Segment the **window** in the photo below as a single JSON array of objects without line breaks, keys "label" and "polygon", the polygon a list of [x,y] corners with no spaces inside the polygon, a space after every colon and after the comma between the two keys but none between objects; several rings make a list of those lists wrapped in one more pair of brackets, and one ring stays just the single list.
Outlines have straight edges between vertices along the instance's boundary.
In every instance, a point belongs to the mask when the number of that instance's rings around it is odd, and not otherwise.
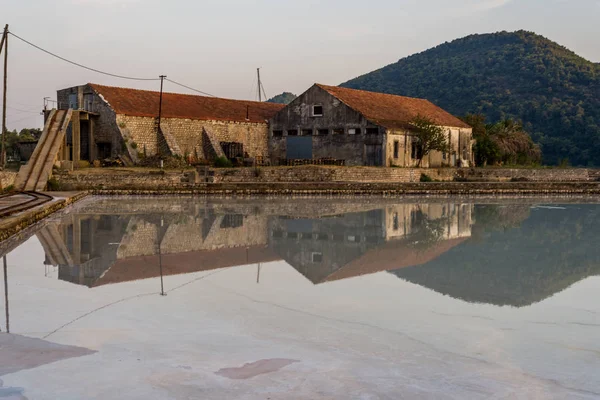
[{"label": "window", "polygon": [[72,109],[77,109],[77,94],[69,94],[69,108]]},{"label": "window", "polygon": [[394,213],[393,220],[393,229],[394,231],[398,231],[399,229],[399,218],[398,213]]},{"label": "window", "polygon": [[298,131],[297,129],[293,129],[291,130],[287,130],[287,135],[290,136],[298,136]]},{"label": "window", "polygon": [[317,132],[319,136],[325,136],[329,134],[329,129],[318,129],[318,131]]},{"label": "window", "polygon": [[399,141],[395,140],[397,141],[394,141],[394,145],[393,149],[394,159],[398,159],[399,157]]},{"label": "window", "polygon": [[305,136],[312,136],[313,132],[313,130],[311,129],[303,129],[302,131],[302,135]]},{"label": "window", "polygon": [[234,228],[242,227],[244,219],[243,215],[239,214],[226,214],[221,222],[220,227],[221,229]]},{"label": "window", "polygon": [[366,130],[366,134],[377,134],[379,133],[379,129],[377,128],[367,128]]},{"label": "window", "polygon": [[337,129],[333,129],[333,134],[336,135],[343,135],[344,133],[344,129],[342,128],[335,128]]},{"label": "window", "polygon": [[360,129],[353,128],[349,128],[351,129],[348,129],[348,133],[349,135],[353,135],[360,134]]},{"label": "window", "polygon": [[413,139],[413,140],[411,143],[411,158],[414,159],[420,159],[420,147],[415,139]]},{"label": "window", "polygon": [[83,107],[85,111],[92,112],[93,104],[93,94],[84,94],[84,107]]},{"label": "window", "polygon": [[314,252],[312,254],[312,263],[320,263],[323,261],[323,257],[322,253]]},{"label": "window", "polygon": [[321,105],[313,105],[312,110],[312,116],[315,117],[319,117],[323,116],[323,106]]},{"label": "window", "polygon": [[283,130],[273,130],[273,137],[282,137],[283,135]]}]

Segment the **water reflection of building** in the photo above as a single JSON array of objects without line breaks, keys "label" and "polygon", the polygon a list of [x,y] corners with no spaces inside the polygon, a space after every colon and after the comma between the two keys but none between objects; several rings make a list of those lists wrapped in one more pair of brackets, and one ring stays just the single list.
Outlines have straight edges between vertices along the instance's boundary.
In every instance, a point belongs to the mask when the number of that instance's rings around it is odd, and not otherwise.
[{"label": "water reflection of building", "polygon": [[58,279],[92,287],[160,276],[161,260],[165,276],[283,260],[316,285],[387,270],[405,280],[466,301],[521,306],[540,301],[584,278],[600,273],[600,248],[594,240],[600,235],[600,208],[582,205],[560,211],[541,209],[532,214],[530,205],[477,205],[438,201],[427,204],[403,203],[390,200],[377,204],[349,199],[344,200],[244,202],[220,201],[201,203],[196,200],[136,200],[134,204],[114,199],[91,202],[38,231],[37,235],[45,250],[47,264],[58,265]]},{"label": "water reflection of building", "polygon": [[[313,282],[317,283],[421,263],[459,243],[459,238],[469,237],[471,222],[471,205],[441,204],[392,204],[376,209],[368,202],[361,204],[331,201],[303,207],[292,206],[287,202],[260,207],[255,204],[233,203],[214,203],[201,205],[190,203],[165,203],[161,208],[156,202],[134,205],[104,200],[104,204],[87,206],[39,230],[38,236],[46,252],[46,263],[59,266],[59,279],[89,287],[159,276],[161,261],[163,274],[170,275],[274,261],[282,258]],[[432,243],[420,242],[421,235]]]},{"label": "water reflection of building", "polygon": [[472,205],[448,203],[437,204],[400,204],[388,205],[381,209],[359,213],[352,213],[324,219],[302,219],[276,218],[271,223],[271,246],[276,253],[315,284],[327,281],[338,280],[361,275],[426,263],[459,244],[470,236],[472,221]]}]

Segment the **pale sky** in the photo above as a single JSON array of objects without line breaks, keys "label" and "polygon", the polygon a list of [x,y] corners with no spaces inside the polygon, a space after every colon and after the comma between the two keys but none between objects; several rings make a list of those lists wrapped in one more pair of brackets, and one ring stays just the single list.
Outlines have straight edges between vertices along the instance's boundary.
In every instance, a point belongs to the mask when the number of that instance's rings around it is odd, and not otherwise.
[{"label": "pale sky", "polygon": [[[315,82],[335,85],[434,46],[469,34],[524,29],[541,34],[571,49],[591,61],[600,62],[600,0],[320,0],[289,1],[272,0],[0,0],[0,24],[9,24],[12,32],[54,53],[90,67],[117,74],[152,78],[164,73],[171,79],[218,96],[239,99],[256,99],[256,68],[260,67],[266,94],[270,97],[286,90],[300,94]],[[159,82],[137,82],[108,77],[67,64],[30,47],[11,36],[9,40],[8,129],[42,126],[40,113],[45,95],[56,99],[56,90],[91,82],[115,86],[159,90]],[[166,83],[165,91],[186,93],[185,89]]]}]

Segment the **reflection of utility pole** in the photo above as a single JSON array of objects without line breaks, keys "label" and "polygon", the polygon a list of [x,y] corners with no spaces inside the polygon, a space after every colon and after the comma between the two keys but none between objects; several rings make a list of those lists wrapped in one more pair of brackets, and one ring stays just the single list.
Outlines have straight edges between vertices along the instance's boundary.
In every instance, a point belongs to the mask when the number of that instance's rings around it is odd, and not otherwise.
[{"label": "reflection of utility pole", "polygon": [[259,262],[257,265],[257,284],[261,283],[260,282],[261,263]]},{"label": "reflection of utility pole", "polygon": [[[162,259],[161,244],[161,239],[159,234],[158,248],[159,254],[159,266],[160,270],[161,290],[161,296],[166,296],[166,293],[164,292],[163,275]],[[164,224],[164,220],[161,218],[161,229],[158,230],[160,233]]]},{"label": "reflection of utility pole", "polygon": [[6,255],[4,255],[3,258],[4,283],[5,301],[5,307],[6,325],[6,329],[7,333],[10,333],[9,312],[8,288],[7,277],[7,262]]}]

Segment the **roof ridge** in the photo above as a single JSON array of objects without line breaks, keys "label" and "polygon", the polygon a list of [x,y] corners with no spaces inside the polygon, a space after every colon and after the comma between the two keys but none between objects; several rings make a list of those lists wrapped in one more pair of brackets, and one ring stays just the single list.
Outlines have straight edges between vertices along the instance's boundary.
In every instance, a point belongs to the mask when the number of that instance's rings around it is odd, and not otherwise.
[{"label": "roof ridge", "polygon": [[[253,100],[237,99],[229,98],[214,96],[209,96],[194,94],[163,91],[163,95],[168,94],[182,96],[198,97],[203,98],[231,101],[250,103],[261,104],[265,104],[269,106],[277,103],[260,102]],[[152,90],[131,88],[119,86],[104,85],[88,82],[87,85],[93,88],[95,87],[124,90],[145,92],[152,93],[160,94],[160,91],[156,91]]]},{"label": "roof ridge", "polygon": [[373,94],[377,95],[388,96],[392,97],[410,99],[424,101],[428,102],[435,105],[436,104],[425,98],[407,96],[403,95],[399,95],[388,93],[372,91],[368,90],[349,88],[341,86],[333,86],[316,83],[316,85],[326,90],[328,88],[344,90],[358,92]]}]

